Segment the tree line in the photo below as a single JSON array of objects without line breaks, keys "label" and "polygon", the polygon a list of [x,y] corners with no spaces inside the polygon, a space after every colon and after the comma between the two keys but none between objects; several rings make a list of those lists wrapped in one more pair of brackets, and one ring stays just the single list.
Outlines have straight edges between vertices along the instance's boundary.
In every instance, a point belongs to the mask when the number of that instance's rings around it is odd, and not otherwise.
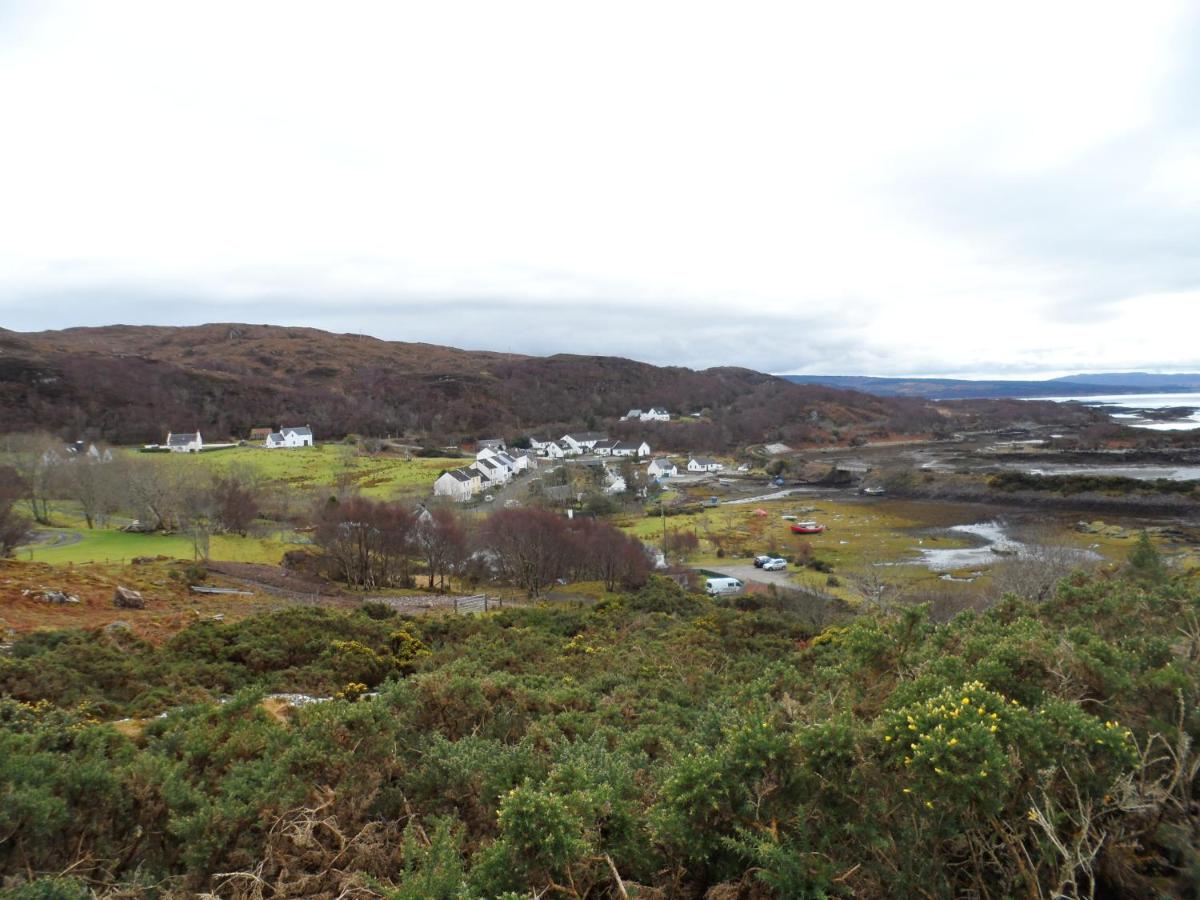
[{"label": "tree line", "polygon": [[447,507],[409,509],[404,505],[354,496],[340,501],[331,497],[317,512],[314,539],[325,576],[360,589],[416,585],[415,561],[424,566],[425,587],[445,586],[447,577],[457,577],[469,585],[493,582],[515,585],[535,597],[559,581],[601,580],[608,590],[642,585],[652,566],[643,543],[607,523],[588,517],[572,519],[540,507],[501,509],[479,521],[468,520]]}]

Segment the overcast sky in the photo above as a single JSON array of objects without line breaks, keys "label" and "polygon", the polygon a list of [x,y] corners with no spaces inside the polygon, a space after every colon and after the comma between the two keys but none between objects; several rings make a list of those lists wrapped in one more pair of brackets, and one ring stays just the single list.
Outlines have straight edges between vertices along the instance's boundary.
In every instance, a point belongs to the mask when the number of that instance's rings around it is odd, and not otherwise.
[{"label": "overcast sky", "polygon": [[766,371],[853,374],[1040,374],[1123,369],[1200,370],[1200,11],[1196,2],[814,3],[528,3],[80,2],[0,0],[0,326],[21,330],[118,323],[268,322],[525,353],[603,353],[699,367],[734,363]]}]

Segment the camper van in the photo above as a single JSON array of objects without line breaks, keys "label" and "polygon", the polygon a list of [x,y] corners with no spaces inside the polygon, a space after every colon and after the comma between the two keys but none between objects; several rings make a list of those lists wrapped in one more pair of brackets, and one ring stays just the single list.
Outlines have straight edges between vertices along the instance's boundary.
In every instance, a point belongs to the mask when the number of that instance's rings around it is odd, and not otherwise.
[{"label": "camper van", "polygon": [[732,594],[738,593],[743,589],[744,585],[740,580],[730,577],[708,577],[705,583],[705,590],[709,595]]}]

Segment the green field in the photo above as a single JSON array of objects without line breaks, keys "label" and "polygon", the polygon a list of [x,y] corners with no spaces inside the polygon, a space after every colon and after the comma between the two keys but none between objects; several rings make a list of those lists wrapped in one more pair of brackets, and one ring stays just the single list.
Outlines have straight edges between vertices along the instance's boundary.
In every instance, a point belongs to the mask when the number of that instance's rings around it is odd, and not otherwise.
[{"label": "green field", "polygon": [[[44,533],[60,535],[62,540],[71,542],[57,545],[40,544],[23,547],[17,553],[17,559],[54,564],[87,563],[127,563],[135,557],[165,556],[182,559],[194,559],[194,547],[190,537],[183,534],[138,534],[109,529],[55,529],[44,529]],[[278,564],[286,550],[297,547],[279,535],[263,538],[231,535],[214,535],[210,543],[210,554],[212,558],[230,561]]]},{"label": "green field", "polygon": [[354,487],[363,495],[378,498],[431,494],[433,482],[442,471],[471,463],[470,459],[434,458],[415,458],[408,460],[393,454],[360,454],[350,445],[322,444],[309,448],[268,450],[253,446],[240,447],[209,454],[189,455],[174,455],[170,458],[179,465],[200,465],[219,472],[237,468],[252,472],[267,481],[304,489],[331,487],[341,483]]},{"label": "green field", "polygon": [[[326,444],[314,447],[269,451],[259,447],[242,447],[195,455],[164,454],[153,457],[179,467],[200,467],[216,472],[239,470],[256,476],[269,486],[284,486],[303,492],[342,487],[372,498],[414,500],[431,495],[433,482],[443,470],[470,463],[469,459],[419,458],[408,460],[389,454],[358,454],[351,445]],[[55,564],[127,561],[133,557],[162,555],[184,559],[194,558],[192,539],[186,534],[132,534],[113,528],[87,529],[75,503],[62,500],[52,502],[54,528],[39,529],[49,539],[18,549],[19,559]],[[277,564],[287,550],[300,546],[288,531],[272,530],[265,536],[214,535],[210,542],[210,556],[220,560]],[[138,460],[147,458],[132,449],[123,452]],[[117,524],[124,524],[133,513],[128,512]]]}]

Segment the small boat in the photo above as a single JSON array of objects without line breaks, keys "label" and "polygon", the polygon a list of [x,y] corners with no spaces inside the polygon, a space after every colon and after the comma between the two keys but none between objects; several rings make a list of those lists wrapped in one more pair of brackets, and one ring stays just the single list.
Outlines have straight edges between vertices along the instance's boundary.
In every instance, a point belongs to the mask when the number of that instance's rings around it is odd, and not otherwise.
[{"label": "small boat", "polygon": [[786,521],[793,522],[797,520],[797,516],[793,515],[785,515],[787,514],[781,516],[782,519]]},{"label": "small boat", "polygon": [[815,534],[824,532],[827,527],[814,521],[808,521],[803,521],[793,522],[790,526],[791,532],[797,534]]}]

